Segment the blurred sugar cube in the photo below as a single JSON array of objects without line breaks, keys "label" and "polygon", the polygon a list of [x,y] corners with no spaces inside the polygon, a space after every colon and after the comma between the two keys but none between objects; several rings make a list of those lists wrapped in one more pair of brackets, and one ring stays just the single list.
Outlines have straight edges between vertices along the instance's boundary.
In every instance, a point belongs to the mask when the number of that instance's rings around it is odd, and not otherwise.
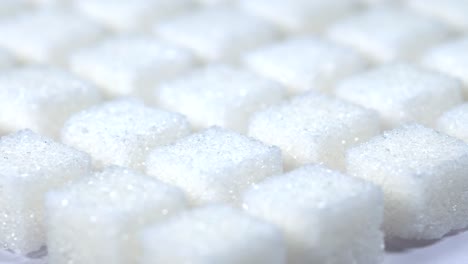
[{"label": "blurred sugar cube", "polygon": [[0,131],[7,132],[11,132],[25,128],[29,128],[39,133],[53,137],[58,137],[59,132],[65,121],[70,115],[100,101],[100,94],[97,88],[88,83],[65,71],[57,68],[30,66],[8,70],[0,73],[0,113]]},{"label": "blurred sugar cube", "polygon": [[213,205],[194,209],[182,213],[152,227],[146,229],[143,233],[143,259],[142,264],[161,263],[185,263],[202,264],[206,263],[245,264],[285,264],[285,248],[282,234],[276,227],[247,215],[241,211],[222,205]]},{"label": "blurred sugar cube", "polygon": [[461,84],[455,79],[445,75],[423,69],[419,67],[409,64],[402,64],[400,63],[381,66],[360,74],[357,74],[349,78],[344,80],[337,85],[336,94],[340,97],[365,107],[378,111],[386,128],[396,127],[402,124],[412,122],[418,122],[425,125],[434,126],[437,118],[445,111],[463,101]]},{"label": "blurred sugar cube", "polygon": [[463,140],[468,143],[468,103],[464,103],[453,108],[444,113],[438,120],[437,124],[437,128],[441,131],[447,133],[447,134],[458,138]]},{"label": "blurred sugar cube", "polygon": [[416,124],[411,124],[387,132],[349,150],[347,154],[347,172],[351,175],[368,180],[378,185],[383,189],[385,198],[384,230],[387,237],[397,237],[407,239],[438,239],[450,231],[466,227],[468,223],[468,181],[466,175],[468,168],[468,145],[460,140]]},{"label": "blurred sugar cube", "polygon": [[372,264],[379,263],[383,254],[383,235],[380,229],[383,216],[383,195],[381,190],[373,184],[315,165],[308,165],[282,175],[270,177],[251,188],[244,195],[243,205],[246,211],[255,216],[273,223],[281,228],[285,235],[288,248],[288,263],[349,263]]},{"label": "blurred sugar cube", "polygon": [[409,0],[408,3],[409,7],[413,8],[414,10],[441,20],[462,31],[466,31],[468,28],[468,2],[465,0]]},{"label": "blurred sugar cube", "polygon": [[91,43],[102,35],[102,28],[88,19],[73,12],[49,8],[51,9],[44,9],[32,10],[0,21],[0,46],[9,50],[24,62],[34,63],[55,64],[63,64],[67,55],[73,50]]},{"label": "blurred sugar cube", "polygon": [[237,9],[220,6],[201,9],[186,13],[155,25],[154,32],[161,37],[176,44],[191,50],[202,59],[206,61],[236,61],[237,57],[241,53],[272,41],[277,37],[277,32],[275,27],[269,23],[247,13],[242,12]]},{"label": "blurred sugar cube", "polygon": [[102,88],[107,95],[111,96],[134,95],[146,99],[151,97],[151,92],[158,81],[173,77],[191,67],[195,60],[189,52],[151,37],[139,36],[122,36],[108,39],[97,44],[75,52],[70,57],[69,63],[72,70],[84,78],[91,80]]},{"label": "blurred sugar cube", "polygon": [[91,158],[86,154],[28,130],[22,130],[0,138],[0,184],[1,188],[0,199],[0,244],[5,248],[24,254],[37,250],[45,244],[44,209],[43,204],[46,192],[62,185],[69,181],[80,177],[90,172],[91,168]]},{"label": "blurred sugar cube", "polygon": [[263,109],[267,106],[279,102],[284,96],[285,92],[282,86],[275,82],[256,75],[246,70],[241,69],[225,65],[212,65],[203,68],[195,70],[172,81],[164,83],[156,89],[156,99],[161,106],[186,115],[195,128],[205,128],[214,125],[220,126],[245,133],[250,115],[257,110]]},{"label": "blurred sugar cube", "polygon": [[54,190],[47,194],[46,202],[47,222],[48,259],[49,263],[81,263],[85,264],[96,263],[119,263],[123,264],[138,263],[141,253],[141,248],[138,239],[140,230],[146,226],[159,221],[185,208],[187,203],[183,192],[179,189],[160,182],[153,178],[124,168],[114,167],[109,167],[100,172],[90,175],[61,188]]},{"label": "blurred sugar cube", "polygon": [[190,131],[190,126],[185,117],[179,114],[145,106],[142,102],[132,99],[121,99],[103,103],[82,111],[70,117],[65,124],[61,132],[62,141],[67,144],[90,153],[97,167],[113,164],[141,170],[145,168],[146,154],[155,147],[168,144],[179,138],[187,135]]},{"label": "blurred sugar cube", "polygon": [[198,204],[218,202],[226,202],[237,203],[241,192],[254,183],[268,176],[282,172],[281,151],[276,147],[266,145],[261,142],[231,131],[217,127],[213,127],[179,140],[173,144],[156,149],[150,153],[146,163],[148,174],[180,187],[186,191],[194,204]]},{"label": "blurred sugar cube", "polygon": [[249,135],[268,144],[279,146],[283,152],[285,169],[289,169],[309,163],[323,163],[332,168],[344,170],[344,155],[347,148],[355,144],[362,142],[379,133],[380,129],[379,119],[377,113],[345,101],[321,94],[309,92],[305,94],[294,97],[290,100],[258,112],[251,118],[248,131]]},{"label": "blurred sugar cube", "polygon": [[377,7],[366,10],[337,22],[328,29],[328,34],[330,38],[336,41],[350,46],[368,56],[372,61],[381,63],[398,60],[411,60],[419,57],[424,50],[448,38],[450,34],[450,29],[444,24],[406,9],[391,7]]},{"label": "blurred sugar cube", "polygon": [[366,63],[365,59],[351,49],[332,43],[328,41],[312,37],[301,37],[284,40],[284,41],[259,48],[247,54],[244,58],[244,62],[247,67],[264,76],[280,82],[288,88],[291,93],[306,91],[310,89],[324,91],[329,91],[337,80],[361,70],[365,67]]}]

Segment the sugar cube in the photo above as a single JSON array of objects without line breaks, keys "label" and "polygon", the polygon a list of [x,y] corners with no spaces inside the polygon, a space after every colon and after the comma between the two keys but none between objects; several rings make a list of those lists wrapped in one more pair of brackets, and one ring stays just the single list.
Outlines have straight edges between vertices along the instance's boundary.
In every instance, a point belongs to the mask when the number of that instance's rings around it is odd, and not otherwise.
[{"label": "sugar cube", "polygon": [[309,93],[297,96],[286,102],[270,107],[265,110],[257,112],[250,120],[248,131],[249,135],[266,143],[279,146],[283,152],[285,169],[289,169],[312,162],[323,163],[332,168],[343,169],[345,149],[355,144],[362,142],[379,133],[379,118],[376,112],[326,95],[310,92]]},{"label": "sugar cube", "polygon": [[441,131],[458,138],[463,140],[468,143],[468,102],[455,107],[444,113],[438,120],[437,124],[437,128]]},{"label": "sugar cube", "polygon": [[167,144],[190,133],[190,127],[185,117],[179,114],[145,106],[142,102],[132,99],[121,99],[103,103],[77,113],[68,119],[61,132],[62,142],[88,153],[92,156],[95,166],[100,167],[112,164],[133,168],[137,170],[143,170],[147,153],[155,147]]},{"label": "sugar cube", "polygon": [[310,89],[314,90],[327,91],[331,89],[336,81],[344,77],[363,69],[366,64],[365,59],[351,49],[320,39],[312,37],[301,37],[297,38],[293,38],[255,50],[247,54],[244,58],[245,65],[254,71],[264,76],[280,82],[288,88],[291,93],[306,91]]},{"label": "sugar cube", "polygon": [[276,147],[266,145],[258,141],[234,132],[217,127],[213,127],[179,140],[173,144],[155,149],[149,154],[146,164],[147,173],[169,183],[179,186],[187,192],[194,204],[198,204],[218,202],[226,202],[237,203],[240,193],[247,187],[268,176],[282,172],[281,151]]},{"label": "sugar cube", "polygon": [[450,41],[435,47],[431,49],[426,53],[422,59],[422,64],[432,69],[437,70],[446,74],[457,78],[463,82],[464,88],[463,90],[465,99],[468,99],[468,36],[460,39]]},{"label": "sugar cube", "polygon": [[77,264],[104,263],[126,264],[138,263],[141,253],[141,247],[138,241],[139,233],[145,226],[159,221],[185,208],[187,203],[184,193],[179,189],[165,184],[153,178],[124,168],[114,167],[109,167],[100,172],[90,175],[63,187],[49,192],[46,197],[47,233],[48,259],[49,263],[73,263]]},{"label": "sugar cube", "polygon": [[43,202],[47,191],[62,185],[69,181],[80,177],[91,170],[91,161],[88,155],[35,133],[30,130],[22,130],[0,138],[0,184],[1,188],[0,197],[0,241],[1,247],[25,254],[38,249],[45,244],[44,215]]},{"label": "sugar cube", "polygon": [[451,231],[468,226],[468,181],[465,176],[468,169],[468,145],[462,141],[417,124],[410,124],[387,132],[351,149],[347,153],[347,170],[350,175],[363,178],[380,186],[384,192],[385,208],[383,228],[387,237],[395,237],[407,239],[436,239]]},{"label": "sugar cube", "polygon": [[326,1],[318,0],[292,0],[288,1],[280,0],[240,0],[241,6],[246,10],[258,16],[268,20],[278,25],[285,31],[291,33],[304,33],[320,31],[331,22],[346,15],[353,10],[357,2],[354,0],[330,0]]},{"label": "sugar cube", "polygon": [[242,12],[234,8],[219,6],[221,7],[212,7],[196,10],[155,25],[154,30],[156,34],[163,38],[176,44],[191,50],[202,59],[208,61],[223,61],[221,60],[235,61],[238,55],[247,50],[252,49],[274,40],[277,35],[276,28],[268,23],[258,18]]},{"label": "sugar cube", "polygon": [[24,128],[28,128],[45,135],[53,137],[57,137],[62,126],[65,121],[71,114],[96,103],[100,101],[100,93],[95,87],[67,72],[57,68],[28,66],[24,67],[0,72],[0,113],[0,132],[12,132]]},{"label": "sugar cube", "polygon": [[27,62],[42,63],[57,63],[62,64],[70,51],[74,49],[88,44],[97,39],[102,33],[101,27],[85,18],[73,12],[53,9],[41,9],[22,13],[16,16],[0,21],[0,46],[8,49],[22,60]]},{"label": "sugar cube", "polygon": [[255,216],[273,223],[281,228],[285,235],[288,253],[288,263],[351,263],[372,264],[379,263],[383,254],[383,235],[380,229],[383,216],[383,195],[381,190],[376,186],[370,183],[326,168],[318,165],[308,165],[285,174],[271,177],[254,186],[245,193],[243,206],[245,210]]},{"label": "sugar cube", "polygon": [[468,16],[466,15],[468,12],[468,2],[465,0],[410,0],[408,2],[409,6],[415,10],[441,20],[449,24],[462,31],[468,30]]},{"label": "sugar cube", "polygon": [[137,36],[127,37],[116,37],[108,39],[93,46],[82,49],[72,54],[69,61],[72,70],[83,77],[93,81],[103,89],[107,95],[112,96],[133,95],[137,95],[143,98],[150,98],[153,87],[157,82],[171,77],[188,69],[194,62],[192,55],[187,51],[181,49],[151,37]]},{"label": "sugar cube", "polygon": [[437,118],[445,111],[463,101],[460,83],[455,79],[445,75],[423,69],[414,65],[399,63],[381,66],[364,73],[355,75],[343,81],[337,85],[336,94],[340,97],[365,107],[378,111],[382,119],[383,126],[387,128],[396,127],[404,123],[415,122],[430,126],[434,125]]},{"label": "sugar cube", "polygon": [[118,32],[139,31],[148,27],[153,23],[174,15],[190,7],[192,3],[192,0],[134,0],[130,1],[126,0],[76,0],[74,2],[76,7],[83,13],[106,25],[111,29]]},{"label": "sugar cube", "polygon": [[142,264],[163,263],[190,263],[194,264],[215,263],[236,264],[240,263],[247,264],[285,264],[285,249],[283,237],[279,230],[272,225],[251,217],[239,210],[221,205],[211,205],[184,212],[143,231],[143,259]]},{"label": "sugar cube", "polygon": [[369,59],[375,62],[386,62],[398,60],[410,60],[419,57],[422,51],[437,43],[442,41],[450,35],[450,30],[446,25],[406,9],[391,7],[375,7],[367,10],[339,21],[333,25],[328,30],[328,34],[330,38],[336,41],[353,47],[369,57]]},{"label": "sugar cube", "polygon": [[195,70],[175,80],[164,83],[156,90],[156,97],[160,106],[186,115],[195,128],[203,128],[216,125],[242,132],[245,132],[250,115],[256,111],[264,108],[281,100],[285,93],[283,87],[277,83],[256,75],[248,71],[234,67],[225,65],[213,65]]}]

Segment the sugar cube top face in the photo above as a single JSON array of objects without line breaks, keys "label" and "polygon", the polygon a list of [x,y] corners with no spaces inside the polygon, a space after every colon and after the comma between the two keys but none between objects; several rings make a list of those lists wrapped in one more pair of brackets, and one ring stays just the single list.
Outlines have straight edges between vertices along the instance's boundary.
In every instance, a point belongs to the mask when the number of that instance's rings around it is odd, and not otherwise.
[{"label": "sugar cube top face", "polygon": [[190,127],[185,117],[179,114],[148,107],[139,101],[130,99],[121,99],[100,104],[73,115],[65,124],[61,132],[62,141],[65,143],[87,152],[92,156],[95,165],[99,167],[112,164],[129,167],[139,170],[143,169],[147,153],[155,147],[168,144],[179,138],[187,135],[190,131]]},{"label": "sugar cube top face", "polygon": [[438,119],[437,126],[438,129],[443,132],[463,140],[468,143],[468,102],[455,107],[446,112]]},{"label": "sugar cube top face", "polygon": [[118,32],[139,31],[149,27],[152,23],[176,14],[181,11],[191,7],[192,0],[135,0],[131,1],[125,0],[102,0],[98,1],[92,0],[78,0],[73,2],[79,10],[90,17],[95,19],[106,25],[111,29]]},{"label": "sugar cube top face", "polygon": [[101,87],[109,96],[135,95],[144,98],[150,97],[153,87],[158,81],[169,78],[186,70],[194,63],[194,58],[189,52],[151,37],[134,36],[132,37],[117,37],[108,39],[93,46],[78,51],[72,54],[69,61],[71,69],[84,78],[91,80]]},{"label": "sugar cube top face", "polygon": [[165,184],[151,177],[120,167],[108,167],[102,171],[81,179],[61,188],[48,193],[46,201],[48,234],[47,232],[48,260],[52,263],[137,263],[141,249],[138,242],[139,231],[147,225],[155,223],[185,208],[187,203],[184,193],[179,189]]},{"label": "sugar cube top face", "polygon": [[428,50],[427,53],[423,56],[422,61],[423,65],[435,70],[439,71],[457,78],[463,82],[464,87],[464,97],[468,100],[468,37],[467,37],[445,43]]},{"label": "sugar cube top face", "polygon": [[324,91],[330,90],[333,85],[337,80],[363,69],[366,64],[365,59],[351,49],[320,39],[309,37],[303,37],[289,39],[281,42],[257,49],[247,54],[244,58],[244,62],[247,67],[264,76],[270,78],[279,82],[286,86],[291,93],[306,91],[310,89]]},{"label": "sugar cube top face", "polygon": [[5,132],[11,132],[25,128],[29,128],[39,133],[53,137],[57,137],[62,126],[66,119],[72,114],[80,110],[100,101],[100,96],[99,92],[95,87],[71,74],[62,70],[55,68],[31,66],[0,72],[0,110],[0,131]]},{"label": "sugar cube top face", "polygon": [[276,147],[268,146],[258,141],[234,132],[217,127],[213,127],[182,139],[171,145],[155,149],[150,154],[146,162],[147,173],[169,183],[179,186],[188,193],[193,203],[198,204],[217,202],[228,202],[237,203],[239,195],[245,188],[268,176],[282,172],[281,151]]},{"label": "sugar cube top face", "polygon": [[462,31],[468,30],[468,16],[466,15],[468,12],[468,2],[464,0],[446,0],[442,1],[438,0],[408,0],[408,5],[415,10],[420,12],[431,16],[449,24]]},{"label": "sugar cube top face", "polygon": [[334,40],[351,46],[368,56],[368,58],[375,62],[388,62],[402,59],[407,60],[415,59],[420,56],[422,51],[439,42],[447,38],[450,32],[449,28],[443,24],[437,21],[407,10],[390,7],[384,8],[375,8],[369,9],[360,14],[346,18],[336,23],[328,29],[328,33],[329,37]]},{"label": "sugar cube top face", "polygon": [[383,196],[381,190],[376,186],[368,182],[336,172],[318,165],[308,165],[285,174],[268,178],[254,186],[245,193],[243,206],[245,210],[255,216],[273,223],[281,228],[285,235],[288,246],[288,263],[379,263],[382,257],[383,249],[383,235],[379,228],[382,222],[383,214]]},{"label": "sugar cube top face", "polygon": [[347,170],[350,175],[360,177],[373,182],[380,186],[384,190],[385,202],[384,231],[388,237],[398,237],[408,239],[437,239],[450,231],[466,227],[468,223],[468,197],[466,191],[468,187],[466,176],[468,169],[468,145],[460,140],[419,125],[413,124],[389,131],[367,142],[349,150],[347,154]]},{"label": "sugar cube top face", "polygon": [[275,28],[270,24],[253,16],[235,9],[226,7],[211,7],[187,13],[158,24],[154,28],[154,32],[161,37],[176,44],[189,49],[205,61],[234,61],[238,55],[245,51],[252,49],[265,44],[275,39],[277,35]]},{"label": "sugar cube top face", "polygon": [[353,0],[348,0],[344,1],[340,0],[323,1],[319,0],[292,0],[288,1],[280,0],[240,0],[241,6],[246,10],[276,24],[285,31],[291,33],[304,33],[320,31],[331,22],[347,14],[352,11],[354,6],[357,2]]},{"label": "sugar cube top face", "polygon": [[286,170],[309,163],[323,163],[332,168],[344,169],[344,150],[350,146],[365,141],[379,132],[379,121],[377,113],[345,101],[320,94],[309,92],[309,93],[295,97],[289,101],[268,108],[255,114],[250,120],[249,129],[249,135],[269,144],[278,146],[282,149]]},{"label": "sugar cube top face", "polygon": [[143,264],[158,263],[191,263],[195,264],[216,263],[237,264],[241,263],[250,264],[264,263],[280,264],[285,263],[285,250],[283,238],[278,229],[272,225],[251,217],[236,209],[221,205],[213,205],[184,212],[143,231]]},{"label": "sugar cube top face", "polygon": [[212,65],[204,68],[195,70],[173,81],[163,83],[156,91],[156,99],[162,107],[181,113],[187,116],[194,127],[198,129],[216,125],[235,130],[241,132],[245,132],[250,115],[255,111],[262,109],[269,105],[279,102],[284,97],[285,92],[282,86],[275,82],[256,75],[248,71],[225,65]]},{"label": "sugar cube top face", "polygon": [[70,180],[78,178],[87,173],[91,170],[91,159],[87,154],[53,141],[48,138],[39,135],[29,130],[23,130],[0,138],[0,185],[2,189],[0,196],[0,241],[1,247],[25,254],[38,249],[45,244],[44,215],[43,203],[45,194],[48,190],[58,187]]},{"label": "sugar cube top face", "polygon": [[412,64],[390,64],[376,68],[367,72],[355,75],[340,82],[337,86],[335,93],[340,97],[365,107],[377,110],[382,118],[384,127],[388,128],[395,127],[408,122],[417,122],[426,125],[431,126],[435,125],[436,119],[445,111],[463,101],[461,88],[461,84],[455,79],[445,75],[423,69]]},{"label": "sugar cube top face", "polygon": [[101,27],[87,19],[77,14],[71,12],[52,9],[45,9],[26,12],[1,21],[0,24],[0,34],[2,37],[0,40],[0,46],[9,50],[22,60],[27,62],[40,63],[63,63],[68,53],[72,50],[90,43],[96,40],[102,33]]}]

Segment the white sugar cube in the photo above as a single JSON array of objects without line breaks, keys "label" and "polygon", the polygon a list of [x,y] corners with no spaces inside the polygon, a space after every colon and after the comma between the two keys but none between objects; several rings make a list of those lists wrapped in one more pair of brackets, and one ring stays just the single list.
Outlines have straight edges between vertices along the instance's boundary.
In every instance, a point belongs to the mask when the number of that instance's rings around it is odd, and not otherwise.
[{"label": "white sugar cube", "polygon": [[438,129],[450,135],[458,138],[463,140],[468,143],[468,102],[455,107],[451,109],[442,115],[438,120],[437,125]]},{"label": "white sugar cube", "polygon": [[283,152],[285,168],[290,169],[305,164],[314,162],[323,163],[333,168],[344,169],[344,154],[346,148],[355,144],[362,142],[379,133],[379,122],[378,115],[372,110],[368,110],[354,104],[324,95],[309,92],[309,93],[295,97],[290,100],[257,113],[251,118],[249,126],[249,135],[269,144],[279,146]]},{"label": "white sugar cube", "polygon": [[204,60],[209,61],[220,61],[222,60],[235,61],[238,55],[247,50],[255,48],[274,40],[277,35],[275,28],[267,22],[233,8],[223,7],[212,7],[194,11],[158,24],[154,27],[154,32],[163,38],[181,46],[189,49]]},{"label": "white sugar cube", "polygon": [[240,2],[243,8],[258,16],[271,21],[281,27],[284,31],[292,33],[304,33],[317,31],[321,30],[331,22],[351,12],[357,1],[351,0],[330,0],[326,1],[318,0],[291,0],[287,1],[281,0],[241,0]]},{"label": "white sugar cube", "polygon": [[234,132],[217,127],[213,127],[182,139],[171,145],[155,149],[150,154],[146,162],[147,173],[167,182],[178,186],[185,190],[195,204],[218,202],[229,202],[236,203],[239,199],[239,194],[247,187],[268,176],[282,172],[281,151],[276,147],[268,146],[258,141]]},{"label": "white sugar cube", "polygon": [[417,124],[411,124],[389,131],[367,142],[349,150],[347,154],[347,170],[350,175],[363,178],[380,186],[384,190],[385,208],[383,228],[387,237],[398,237],[406,239],[436,239],[451,231],[468,226],[468,181],[466,173],[468,169],[468,145],[462,141]]},{"label": "white sugar cube", "polygon": [[44,63],[63,63],[67,55],[71,50],[88,44],[96,40],[102,33],[102,29],[98,25],[79,15],[68,11],[59,11],[55,9],[42,9],[22,13],[16,16],[0,21],[0,46],[10,50],[22,60],[27,62]]},{"label": "white sugar cube", "polygon": [[383,195],[381,190],[376,186],[368,182],[333,171],[319,165],[308,165],[282,175],[270,177],[252,188],[245,193],[243,206],[245,210],[255,216],[273,223],[281,228],[285,235],[288,249],[288,263],[349,263],[372,264],[379,263],[383,254],[383,235],[380,229],[383,216]]},{"label": "white sugar cube", "polygon": [[169,78],[186,70],[194,63],[194,59],[190,53],[166,43],[160,41],[152,37],[134,36],[132,37],[118,37],[106,40],[96,45],[78,51],[72,54],[70,58],[70,65],[72,70],[83,77],[91,80],[97,84],[110,96],[129,95],[138,95],[144,98],[151,97],[151,92],[157,82]]},{"label": "white sugar cube", "polygon": [[428,51],[424,56],[422,60],[423,64],[428,67],[439,71],[457,78],[463,82],[464,86],[464,95],[467,100],[468,98],[468,36],[463,38],[459,39],[448,42],[435,47]]},{"label": "white sugar cube", "polygon": [[163,263],[185,263],[198,264],[213,263],[236,264],[285,264],[285,250],[283,237],[279,230],[272,225],[251,217],[236,209],[221,205],[196,208],[192,211],[184,212],[150,228],[146,229],[143,233],[143,259],[142,264]]},{"label": "white sugar cube", "polygon": [[80,112],[69,118],[61,131],[62,141],[67,144],[89,153],[92,157],[97,167],[113,164],[141,170],[145,167],[144,162],[149,151],[155,147],[168,144],[179,138],[187,135],[190,131],[190,127],[185,117],[179,114],[148,107],[137,100],[121,99],[100,104]]},{"label": "white sugar cube", "polygon": [[153,23],[174,15],[181,11],[191,7],[192,0],[134,0],[130,1],[126,0],[75,0],[76,7],[82,12],[90,17],[95,19],[106,25],[114,31],[138,31],[148,27]]},{"label": "white sugar cube", "polygon": [[429,18],[419,15],[408,10],[391,7],[381,8],[369,9],[363,12],[342,20],[336,23],[328,29],[328,34],[330,38],[338,42],[349,45],[353,47],[369,57],[372,61],[379,62],[388,62],[402,59],[407,60],[414,59],[420,56],[422,51],[439,42],[447,38],[450,32],[449,28],[445,25]]},{"label": "white sugar cube", "polygon": [[118,167],[110,167],[102,171],[81,179],[73,183],[51,192],[46,196],[48,262],[52,264],[57,263],[73,263],[77,264],[104,263],[127,264],[138,263],[141,253],[141,247],[139,241],[139,234],[142,228],[159,221],[185,208],[187,203],[183,192],[179,189],[162,183],[151,177]]},{"label": "white sugar cube", "polygon": [[336,81],[344,77],[363,69],[366,64],[365,59],[351,49],[320,39],[309,37],[300,37],[286,40],[269,46],[263,47],[249,53],[244,57],[244,61],[247,67],[264,76],[277,81],[287,86],[290,92],[299,92],[311,89],[316,90],[326,91],[331,89]]},{"label": "white sugar cube", "polygon": [[463,101],[461,89],[461,84],[455,79],[439,73],[425,70],[410,64],[391,64],[376,68],[364,73],[355,75],[343,81],[337,85],[336,94],[340,97],[355,103],[378,111],[386,128],[395,127],[405,123],[416,122],[426,125],[433,126],[437,118],[445,111]]},{"label": "white sugar cube", "polygon": [[419,12],[432,16],[441,20],[463,31],[468,30],[468,1],[464,0],[410,0],[408,2],[410,7]]},{"label": "white sugar cube", "polygon": [[38,249],[45,244],[44,215],[43,202],[47,191],[62,185],[69,181],[80,177],[90,172],[91,168],[91,158],[86,154],[37,134],[29,130],[23,130],[0,138],[0,183],[1,189],[0,198],[0,244],[2,248],[10,249],[24,254]]},{"label": "white sugar cube", "polygon": [[25,128],[29,128],[35,131],[48,136],[57,137],[62,126],[66,119],[72,114],[76,112],[100,101],[100,95],[98,89],[69,73],[59,69],[44,67],[35,67],[31,66],[0,72],[0,113],[0,131],[7,132],[11,132]]},{"label": "white sugar cube", "polygon": [[156,91],[156,96],[158,101],[161,106],[186,115],[195,128],[203,128],[216,125],[242,132],[245,132],[250,115],[255,111],[262,109],[281,100],[285,93],[283,87],[277,83],[258,76],[248,71],[225,65],[213,65],[196,70],[173,81],[162,84]]}]

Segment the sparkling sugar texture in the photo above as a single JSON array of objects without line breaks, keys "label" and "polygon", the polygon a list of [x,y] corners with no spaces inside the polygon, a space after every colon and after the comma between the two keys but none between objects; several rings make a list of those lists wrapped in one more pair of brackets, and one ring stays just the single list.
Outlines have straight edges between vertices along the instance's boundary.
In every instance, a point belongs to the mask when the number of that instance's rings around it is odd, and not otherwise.
[{"label": "sparkling sugar texture", "polygon": [[91,160],[88,155],[39,135],[29,130],[23,130],[0,138],[0,184],[1,188],[0,197],[0,241],[1,247],[25,254],[38,249],[45,244],[44,215],[43,201],[46,191],[62,185],[68,181],[78,178],[90,172],[91,168]]},{"label": "sparkling sugar texture", "polygon": [[259,46],[274,40],[277,35],[276,29],[268,23],[262,20],[233,8],[223,7],[212,7],[210,8],[200,9],[158,24],[154,28],[155,33],[164,38],[190,50],[203,59],[207,61],[235,60],[238,55],[245,51]]},{"label": "sparkling sugar texture", "polygon": [[198,129],[216,125],[242,132],[245,132],[250,115],[257,110],[263,109],[267,106],[278,102],[282,99],[285,93],[283,87],[277,83],[258,76],[248,71],[224,65],[212,65],[204,68],[193,71],[186,75],[184,75],[173,81],[162,84],[156,91],[156,98],[160,106],[186,115],[191,123]]},{"label": "sparkling sugar texture", "polygon": [[283,152],[285,168],[290,169],[304,164],[316,162],[323,163],[333,168],[344,169],[344,151],[350,146],[362,142],[379,133],[379,122],[378,115],[372,110],[368,110],[356,105],[324,95],[310,92],[309,93],[295,97],[288,101],[278,105],[270,107],[257,113],[251,118],[249,128],[249,135],[269,144],[279,146]]},{"label": "sparkling sugar texture", "polygon": [[463,82],[464,86],[464,95],[465,99],[468,99],[468,36],[463,38],[445,43],[435,47],[427,52],[422,59],[422,63],[426,66],[457,78]]},{"label": "sparkling sugar texture", "polygon": [[79,180],[49,193],[46,200],[47,224],[48,228],[47,241],[49,255],[48,260],[50,264],[69,263],[80,264],[102,263],[125,264],[137,263],[142,251],[137,238],[141,229],[148,225],[159,221],[185,208],[187,203],[185,196],[181,190],[158,181],[151,177],[118,167],[110,167],[102,171]]},{"label": "sparkling sugar texture", "polygon": [[243,206],[246,211],[254,215],[277,225],[283,230],[288,244],[288,263],[349,263],[372,264],[379,263],[383,254],[383,235],[380,229],[383,216],[383,194],[377,186],[353,177],[339,173],[317,165],[308,165],[282,175],[271,177],[256,185],[245,193]]},{"label": "sparkling sugar texture", "polygon": [[468,30],[468,1],[464,0],[410,0],[408,2],[410,7],[417,11],[431,16],[449,24],[453,26],[462,31]]},{"label": "sparkling sugar texture", "polygon": [[173,77],[191,67],[194,62],[192,55],[188,52],[156,39],[152,37],[136,36],[128,37],[117,37],[109,39],[90,47],[78,51],[72,54],[70,58],[70,65],[72,70],[84,78],[91,80],[101,87],[107,95],[114,96],[133,95],[141,96],[143,98],[149,98],[154,85],[159,81]]},{"label": "sparkling sugar texture", "polygon": [[258,141],[234,132],[214,127],[182,139],[171,145],[156,149],[151,152],[146,163],[147,167],[147,173],[160,179],[178,186],[185,190],[195,204],[218,202],[229,202],[236,203],[239,199],[239,194],[247,187],[268,176],[282,172],[281,151],[276,147],[268,146]]},{"label": "sparkling sugar texture", "polygon": [[437,126],[439,130],[448,134],[463,140],[468,143],[468,103],[466,103],[455,107],[451,109],[445,113],[438,119]]},{"label": "sparkling sugar texture", "polygon": [[62,126],[66,119],[72,114],[100,101],[100,95],[98,89],[69,73],[56,68],[29,66],[0,72],[0,113],[0,133],[11,132],[21,129],[28,128],[45,135],[53,137],[57,137]]},{"label": "sparkling sugar texture", "polygon": [[163,263],[180,263],[203,264],[212,263],[235,264],[285,264],[285,249],[282,235],[278,229],[272,225],[251,217],[236,209],[220,205],[197,208],[191,211],[184,212],[170,219],[145,230],[143,234],[143,244],[144,250],[142,264]]},{"label": "sparkling sugar texture", "polygon": [[190,127],[185,117],[179,114],[148,107],[139,101],[130,99],[122,99],[104,103],[82,111],[72,116],[65,124],[62,130],[62,142],[87,152],[92,156],[95,165],[99,167],[112,164],[129,167],[139,170],[143,170],[145,166],[145,160],[149,151],[155,147],[168,144],[190,133]]},{"label": "sparkling sugar texture", "polygon": [[384,126],[388,128],[395,127],[408,122],[417,122],[425,125],[434,126],[437,118],[445,111],[463,101],[462,95],[461,84],[455,79],[439,73],[425,70],[419,67],[408,64],[391,64],[376,68],[364,73],[355,75],[345,80],[338,84],[335,93],[340,97],[365,107],[373,109],[379,112]]},{"label": "sparkling sugar texture", "polygon": [[40,9],[38,10],[24,12],[16,16],[0,21],[0,46],[8,49],[23,61],[37,63],[63,63],[65,58],[70,51],[88,44],[96,40],[102,33],[102,28],[91,21],[77,14],[67,11],[51,9]]},{"label": "sparkling sugar texture", "polygon": [[389,131],[363,144],[349,150],[347,154],[347,169],[349,174],[374,182],[383,189],[385,198],[385,212],[383,229],[388,237],[398,237],[408,239],[437,239],[450,231],[466,227],[468,223],[468,182],[466,173],[468,169],[468,145],[462,141],[419,125],[413,124]]},{"label": "sparkling sugar texture", "polygon": [[291,33],[304,33],[320,31],[326,26],[333,21],[348,14],[352,11],[357,1],[353,0],[329,0],[325,1],[321,0],[291,0],[287,1],[281,0],[241,0],[240,3],[244,9],[256,15],[272,22],[276,24],[286,32]]},{"label": "sparkling sugar texture", "polygon": [[336,23],[328,29],[328,34],[331,39],[352,46],[366,55],[373,61],[378,62],[387,62],[402,59],[413,59],[418,57],[422,51],[435,44],[447,38],[450,31],[448,27],[437,21],[407,10],[391,7],[379,8],[372,8],[350,17]]},{"label": "sparkling sugar texture", "polygon": [[159,21],[168,17],[175,15],[191,6],[192,0],[134,0],[130,1],[126,0],[79,0],[74,2],[77,8],[82,12],[92,18],[108,26],[111,30],[120,32],[137,31],[141,31],[150,27],[155,21]]},{"label": "sparkling sugar texture", "polygon": [[288,39],[272,45],[260,48],[247,54],[244,58],[244,62],[247,67],[264,76],[277,81],[287,86],[290,92],[301,92],[309,89],[326,91],[331,89],[336,81],[344,77],[363,69],[366,64],[365,59],[351,49],[321,39],[310,37]]}]

